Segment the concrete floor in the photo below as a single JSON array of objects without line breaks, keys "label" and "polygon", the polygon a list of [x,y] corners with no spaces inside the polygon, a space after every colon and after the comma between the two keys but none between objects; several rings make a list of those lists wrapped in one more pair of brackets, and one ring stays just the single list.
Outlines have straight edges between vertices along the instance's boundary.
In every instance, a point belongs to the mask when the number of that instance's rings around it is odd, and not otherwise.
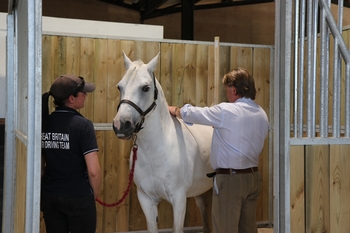
[{"label": "concrete floor", "polygon": [[[186,227],[184,230],[185,233],[201,233],[201,228],[199,227]],[[273,233],[273,228],[258,228],[258,233]],[[169,233],[173,230],[169,229],[159,229],[158,233]],[[117,232],[120,233],[146,233],[146,231],[134,231],[132,232]]]}]

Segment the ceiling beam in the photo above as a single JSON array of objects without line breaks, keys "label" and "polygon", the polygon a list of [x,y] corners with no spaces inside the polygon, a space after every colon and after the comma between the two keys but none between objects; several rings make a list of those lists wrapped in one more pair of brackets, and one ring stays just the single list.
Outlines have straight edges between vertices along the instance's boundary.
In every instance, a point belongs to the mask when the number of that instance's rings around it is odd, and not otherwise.
[{"label": "ceiling beam", "polygon": [[[226,2],[210,4],[196,5],[195,4],[193,10],[217,9],[216,8],[232,7],[237,6],[248,5],[265,3],[274,2],[274,0],[256,0],[254,1],[244,1]],[[147,14],[141,14],[142,18],[142,20],[154,18],[162,16],[176,13],[180,13],[182,11],[181,6],[181,4],[176,4],[166,8],[155,10]]]}]

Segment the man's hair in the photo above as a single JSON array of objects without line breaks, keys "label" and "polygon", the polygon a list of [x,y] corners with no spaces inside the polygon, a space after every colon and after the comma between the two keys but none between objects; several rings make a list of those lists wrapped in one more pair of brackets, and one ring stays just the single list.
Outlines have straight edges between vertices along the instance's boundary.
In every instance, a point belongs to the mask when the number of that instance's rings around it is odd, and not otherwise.
[{"label": "man's hair", "polygon": [[237,94],[242,97],[250,98],[250,99],[254,100],[256,95],[256,90],[254,80],[247,70],[243,69],[245,68],[238,67],[231,70],[231,71],[224,75],[222,82],[225,86],[232,87],[232,86],[236,88]]}]

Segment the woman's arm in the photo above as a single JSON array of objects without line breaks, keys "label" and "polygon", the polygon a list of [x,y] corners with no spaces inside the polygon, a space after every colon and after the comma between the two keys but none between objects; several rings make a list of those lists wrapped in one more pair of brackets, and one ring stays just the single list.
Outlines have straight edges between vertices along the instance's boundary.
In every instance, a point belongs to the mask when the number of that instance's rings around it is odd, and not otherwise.
[{"label": "woman's arm", "polygon": [[98,155],[96,151],[94,152],[92,152],[85,155],[85,159],[87,167],[88,172],[89,182],[93,190],[95,199],[98,197],[100,191],[101,181],[101,171],[98,159]]}]

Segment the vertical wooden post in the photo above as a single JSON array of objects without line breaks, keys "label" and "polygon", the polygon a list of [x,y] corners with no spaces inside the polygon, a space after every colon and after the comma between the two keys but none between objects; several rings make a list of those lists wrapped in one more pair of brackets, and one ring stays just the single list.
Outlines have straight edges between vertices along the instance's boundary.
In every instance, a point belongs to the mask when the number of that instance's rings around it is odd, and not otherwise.
[{"label": "vertical wooden post", "polygon": [[219,48],[220,39],[219,37],[215,37],[214,40],[214,89],[213,104],[218,104],[219,100],[219,94],[220,76],[219,78],[220,72],[220,46]]}]

